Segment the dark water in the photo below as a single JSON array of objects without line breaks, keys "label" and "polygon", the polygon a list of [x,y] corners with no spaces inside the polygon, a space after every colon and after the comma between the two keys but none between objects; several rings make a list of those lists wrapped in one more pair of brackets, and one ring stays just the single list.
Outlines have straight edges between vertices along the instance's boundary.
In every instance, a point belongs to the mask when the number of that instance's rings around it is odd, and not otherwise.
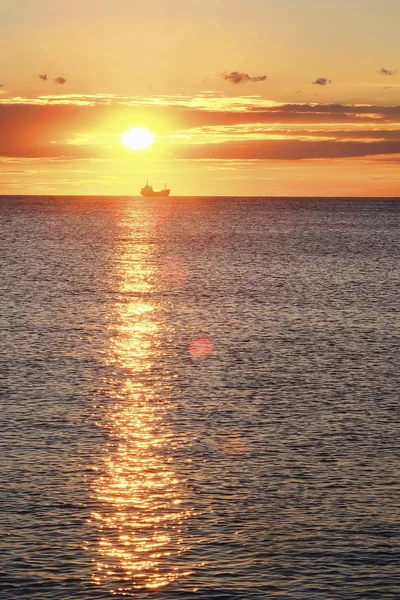
[{"label": "dark water", "polygon": [[400,200],[387,199],[215,199],[195,198],[146,201],[123,198],[0,198],[1,237],[0,364],[1,414],[0,599],[108,599],[114,595],[157,600],[201,599],[256,600],[273,598],[303,600],[400,598],[399,492]]}]

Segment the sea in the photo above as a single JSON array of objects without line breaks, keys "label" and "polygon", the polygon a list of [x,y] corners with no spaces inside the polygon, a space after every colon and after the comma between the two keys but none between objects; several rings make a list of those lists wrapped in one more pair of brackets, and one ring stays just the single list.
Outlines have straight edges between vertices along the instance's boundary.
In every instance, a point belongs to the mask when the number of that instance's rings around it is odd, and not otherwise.
[{"label": "sea", "polygon": [[148,600],[400,600],[400,417],[400,198],[272,198],[182,197],[178,198],[13,196],[0,198],[0,600],[103,600],[120,597]]}]

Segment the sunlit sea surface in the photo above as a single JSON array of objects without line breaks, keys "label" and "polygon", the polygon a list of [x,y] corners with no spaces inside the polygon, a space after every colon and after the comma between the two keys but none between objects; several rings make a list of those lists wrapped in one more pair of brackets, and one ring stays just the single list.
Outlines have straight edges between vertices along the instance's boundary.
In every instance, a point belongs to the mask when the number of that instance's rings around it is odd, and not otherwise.
[{"label": "sunlit sea surface", "polygon": [[45,197],[0,198],[1,237],[0,364],[1,413],[0,598],[4,600],[108,599],[114,596],[161,600],[200,599],[255,600],[400,599],[399,491],[400,289],[400,199],[172,198],[168,199]]}]

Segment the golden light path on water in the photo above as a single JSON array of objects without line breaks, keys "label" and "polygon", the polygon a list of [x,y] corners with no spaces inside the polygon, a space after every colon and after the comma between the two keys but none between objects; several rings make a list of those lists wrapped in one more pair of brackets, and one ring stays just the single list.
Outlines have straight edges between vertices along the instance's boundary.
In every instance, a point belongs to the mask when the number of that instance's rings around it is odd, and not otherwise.
[{"label": "golden light path on water", "polygon": [[98,529],[98,555],[94,583],[105,586],[113,593],[130,595],[140,588],[156,589],[165,586],[178,578],[189,574],[181,557],[186,547],[181,525],[190,513],[185,509],[182,494],[183,484],[174,472],[171,453],[177,443],[173,432],[166,423],[166,416],[173,406],[169,399],[174,376],[163,357],[163,343],[173,331],[167,319],[167,306],[153,292],[157,292],[159,244],[155,242],[157,224],[149,208],[127,208],[120,225],[119,240],[113,263],[117,277],[118,292],[110,317],[110,341],[105,356],[106,363],[114,367],[119,375],[109,382],[109,393],[114,400],[107,409],[106,420],[110,439],[104,451],[104,465],[94,487],[95,498],[101,508],[91,516]]}]

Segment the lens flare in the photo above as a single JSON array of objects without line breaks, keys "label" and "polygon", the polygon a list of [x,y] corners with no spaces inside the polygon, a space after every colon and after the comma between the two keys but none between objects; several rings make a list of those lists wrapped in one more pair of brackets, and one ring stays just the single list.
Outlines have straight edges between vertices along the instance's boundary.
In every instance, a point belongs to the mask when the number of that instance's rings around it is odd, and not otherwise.
[{"label": "lens flare", "polygon": [[194,357],[205,357],[213,351],[213,342],[209,339],[205,337],[201,337],[195,339],[190,342],[189,346],[189,350],[190,354]]}]

